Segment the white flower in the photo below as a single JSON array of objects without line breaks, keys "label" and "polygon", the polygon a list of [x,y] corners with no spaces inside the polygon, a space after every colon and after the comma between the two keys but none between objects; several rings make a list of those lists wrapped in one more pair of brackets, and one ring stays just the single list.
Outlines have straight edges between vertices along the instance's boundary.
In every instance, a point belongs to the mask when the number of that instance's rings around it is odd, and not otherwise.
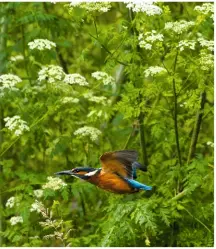
[{"label": "white flower", "polygon": [[29,48],[33,50],[34,49],[43,50],[47,49],[49,50],[53,48],[54,47],[56,47],[56,44],[53,42],[46,39],[36,39],[33,41],[28,43]]},{"label": "white flower", "polygon": [[187,31],[193,26],[195,25],[195,22],[191,21],[180,20],[180,21],[173,22],[169,22],[165,23],[165,30],[168,30],[175,33],[180,34]]},{"label": "white flower", "polygon": [[145,14],[149,16],[156,15],[160,15],[162,13],[162,9],[159,7],[153,4],[153,1],[125,1],[123,2],[127,4],[126,7],[131,9],[135,12],[142,12],[147,13]]},{"label": "white flower", "polygon": [[115,84],[115,80],[111,75],[110,77],[107,73],[99,71],[95,71],[97,72],[94,72],[91,74],[94,79],[95,77],[95,79],[100,81],[100,80],[102,81],[104,85],[113,85]]},{"label": "white flower", "polygon": [[30,212],[34,212],[35,210],[35,212],[40,213],[44,212],[45,208],[43,204],[40,202],[36,200],[31,206],[30,211]]},{"label": "white flower", "polygon": [[202,37],[201,37],[197,39],[201,46],[202,47],[203,47],[209,50],[210,51],[214,51],[214,41],[212,40],[208,41],[210,40],[206,40]]},{"label": "white flower", "polygon": [[8,117],[4,118],[5,123],[5,127],[6,127],[10,130],[12,131],[15,130],[15,135],[19,136],[20,135],[25,131],[29,131],[30,129],[27,124],[27,122],[21,119],[20,116],[16,116],[18,115],[12,117]]},{"label": "white flower", "polygon": [[92,102],[99,103],[103,104],[101,105],[106,105],[106,102],[107,98],[103,96],[94,96],[92,92],[87,92],[89,93],[86,93],[83,95],[84,97],[85,98]]},{"label": "white flower", "polygon": [[10,221],[11,225],[13,226],[17,224],[18,223],[23,223],[23,218],[20,216],[15,216],[11,218]]},{"label": "white flower", "polygon": [[214,55],[212,54],[205,53],[203,50],[200,54],[201,56],[199,60],[199,64],[202,66],[200,68],[205,71],[209,71],[208,70],[213,68],[214,66]]},{"label": "white flower", "polygon": [[145,48],[146,50],[150,50],[152,49],[152,45],[157,42],[163,41],[164,36],[163,35],[158,33],[154,30],[151,31],[144,34],[145,33],[140,33],[138,37],[139,42],[139,46],[142,48]]},{"label": "white flower", "polygon": [[86,2],[74,0],[70,3],[70,7],[72,10],[74,6],[75,7],[79,6],[79,7],[84,9],[88,12],[95,12],[93,11],[104,13],[104,12],[108,12],[111,8],[112,7],[110,3],[108,2]]},{"label": "white flower", "polygon": [[[214,12],[214,4],[212,3],[205,3],[203,4],[201,5],[203,6],[195,6],[194,10],[200,13],[206,15],[215,13]],[[212,18],[212,15],[211,16]]]},{"label": "white flower", "polygon": [[59,178],[49,176],[47,179],[48,179],[48,181],[44,186],[43,184],[42,188],[45,189],[49,188],[54,190],[58,190],[65,187],[66,185],[67,187],[67,184],[63,182],[64,181]]},{"label": "white flower", "polygon": [[18,89],[15,87],[17,83],[23,82],[22,81],[18,76],[11,74],[3,74],[5,75],[1,75],[0,78],[0,82],[2,86],[1,85],[0,89],[4,89],[3,90],[5,89],[16,90]]},{"label": "white flower", "polygon": [[74,133],[74,135],[77,135],[83,137],[87,136],[91,138],[90,139],[93,141],[96,141],[98,138],[102,133],[101,131],[96,128],[92,127],[84,126],[84,127],[77,129]]},{"label": "white flower", "polygon": [[196,41],[192,40],[184,40],[180,41],[178,46],[180,49],[180,51],[182,51],[186,48],[190,48],[191,50],[195,50]]},{"label": "white flower", "polygon": [[67,103],[78,103],[79,101],[79,99],[77,98],[69,97],[65,97],[62,99],[62,103],[66,104]]},{"label": "white flower", "polygon": [[7,200],[6,204],[6,208],[7,207],[11,208],[14,207],[16,200],[16,198],[15,197],[11,197]]},{"label": "white flower", "polygon": [[146,77],[151,76],[149,75],[154,76],[156,74],[158,74],[162,72],[165,72],[166,71],[163,67],[155,66],[154,67],[152,66],[150,67],[144,71]]},{"label": "white flower", "polygon": [[77,84],[83,86],[89,85],[88,84],[88,83],[84,77],[79,74],[75,73],[76,74],[69,74],[65,75],[65,77],[64,82],[68,84]]},{"label": "white flower", "polygon": [[63,79],[65,75],[65,73],[64,73],[62,68],[58,66],[53,65],[49,65],[45,67],[44,67],[39,71],[38,76],[39,74],[38,80],[40,81],[47,80],[49,84],[50,83],[54,83],[55,81],[59,81]]},{"label": "white flower", "polygon": [[15,55],[17,56],[12,56],[11,55],[10,60],[14,62],[24,60],[24,59],[23,55]]},{"label": "white flower", "polygon": [[38,198],[41,198],[43,195],[43,190],[39,189],[33,191],[35,196]]}]

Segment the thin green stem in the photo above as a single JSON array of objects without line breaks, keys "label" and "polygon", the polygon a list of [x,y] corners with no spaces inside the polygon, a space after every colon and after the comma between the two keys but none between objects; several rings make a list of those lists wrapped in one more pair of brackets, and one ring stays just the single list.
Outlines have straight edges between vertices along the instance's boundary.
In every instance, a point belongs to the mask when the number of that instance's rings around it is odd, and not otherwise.
[{"label": "thin green stem", "polygon": [[191,140],[191,144],[189,150],[188,158],[187,160],[187,164],[189,164],[191,160],[194,156],[196,150],[196,146],[198,139],[199,134],[202,121],[204,109],[206,97],[206,92],[204,91],[201,95],[201,99],[200,108],[197,113],[196,121],[195,122],[192,136]]},{"label": "thin green stem", "polygon": [[21,28],[22,35],[22,39],[23,51],[22,51],[24,59],[24,65],[26,72],[27,76],[29,80],[30,85],[32,85],[32,83],[28,68],[27,61],[27,57],[25,51],[25,36],[24,29],[24,25],[22,25]]},{"label": "thin green stem", "polygon": [[[104,46],[105,45],[101,43],[98,38],[89,33],[90,36],[99,42],[101,46],[105,51],[111,55],[114,55]],[[119,59],[114,58],[114,60],[120,64],[125,65],[123,66],[127,66],[129,65],[123,62],[118,60]]]},{"label": "thin green stem", "polygon": [[182,164],[181,154],[179,140],[178,123],[178,119],[177,118],[178,114],[177,101],[176,84],[174,76],[175,76],[176,65],[177,65],[178,52],[177,52],[175,57],[174,66],[173,72],[174,70],[173,79],[173,89],[174,105],[174,117],[173,115],[174,121],[175,136],[176,142],[177,151],[180,167]]},{"label": "thin green stem", "polygon": [[139,124],[140,138],[140,142],[142,153],[142,159],[144,168],[147,170],[148,162],[147,152],[145,138],[145,134],[144,119],[144,115],[142,112],[139,117]]},{"label": "thin green stem", "polygon": [[213,234],[213,232],[201,221],[193,215],[185,208],[183,209],[193,218],[197,221],[204,227],[205,227],[207,231]]}]

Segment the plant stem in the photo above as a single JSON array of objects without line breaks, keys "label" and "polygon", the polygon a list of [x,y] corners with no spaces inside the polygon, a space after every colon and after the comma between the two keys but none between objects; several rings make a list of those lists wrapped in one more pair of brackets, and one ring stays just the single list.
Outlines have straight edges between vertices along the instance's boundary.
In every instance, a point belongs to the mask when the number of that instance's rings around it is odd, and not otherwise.
[{"label": "plant stem", "polygon": [[[57,45],[55,48],[58,59],[59,62],[63,69],[66,74],[68,74],[69,73],[66,61],[64,59],[62,53],[61,53],[59,48],[58,47]],[[44,2],[43,5],[44,9],[47,14],[51,14],[49,12],[49,9],[46,2]],[[56,40],[55,33],[54,34],[53,29],[51,29],[50,33],[51,31],[51,34],[52,40]]]},{"label": "plant stem", "polygon": [[197,113],[196,120],[194,126],[193,132],[191,140],[191,144],[189,150],[188,158],[187,160],[187,164],[189,164],[191,160],[194,156],[196,149],[196,145],[198,140],[198,136],[200,131],[201,124],[203,115],[204,107],[206,99],[206,93],[205,91],[201,93],[201,99],[200,108]]},{"label": "plant stem", "polygon": [[24,65],[26,72],[27,76],[29,80],[30,85],[32,85],[32,83],[28,68],[27,61],[27,57],[25,51],[25,38],[24,25],[22,25],[21,28],[22,37],[22,41],[23,51],[22,50],[24,59]]},{"label": "plant stem", "polygon": [[142,113],[141,111],[139,118],[139,123],[140,139],[140,143],[142,152],[142,156],[143,166],[147,172],[147,170],[148,160],[146,147],[145,136],[144,118],[144,116],[143,111]]},{"label": "plant stem", "polygon": [[173,88],[174,104],[174,117],[173,115],[174,121],[174,126],[175,132],[176,144],[178,156],[180,167],[182,164],[181,154],[179,141],[178,124],[177,114],[178,115],[177,101],[176,84],[174,76],[176,68],[177,60],[178,56],[178,52],[177,51],[174,63],[174,67],[173,82]]}]

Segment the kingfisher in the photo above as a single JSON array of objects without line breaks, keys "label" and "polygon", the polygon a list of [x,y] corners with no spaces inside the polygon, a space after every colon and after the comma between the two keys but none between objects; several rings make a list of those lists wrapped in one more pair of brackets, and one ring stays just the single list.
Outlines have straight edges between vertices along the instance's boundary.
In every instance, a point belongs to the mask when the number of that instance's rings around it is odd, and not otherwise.
[{"label": "kingfisher", "polygon": [[100,158],[101,168],[81,167],[73,168],[72,170],[68,170],[55,173],[57,175],[68,175],[82,179],[103,189],[107,191],[119,194],[133,193],[138,192],[141,190],[152,190],[152,187],[141,183],[135,180],[136,178],[136,170],[137,168],[143,171],[147,171],[141,164],[137,162],[138,155],[137,151],[133,150],[118,150],[120,151],[107,152],[103,154]]}]

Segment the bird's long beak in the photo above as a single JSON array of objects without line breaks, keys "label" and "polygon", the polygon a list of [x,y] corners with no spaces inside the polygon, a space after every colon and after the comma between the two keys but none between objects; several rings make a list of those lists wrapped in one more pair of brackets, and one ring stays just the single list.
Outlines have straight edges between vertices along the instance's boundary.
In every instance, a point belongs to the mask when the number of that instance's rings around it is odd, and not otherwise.
[{"label": "bird's long beak", "polygon": [[73,171],[69,170],[65,170],[67,171],[63,171],[55,173],[55,175],[72,175],[72,176],[75,174],[71,172]]}]

